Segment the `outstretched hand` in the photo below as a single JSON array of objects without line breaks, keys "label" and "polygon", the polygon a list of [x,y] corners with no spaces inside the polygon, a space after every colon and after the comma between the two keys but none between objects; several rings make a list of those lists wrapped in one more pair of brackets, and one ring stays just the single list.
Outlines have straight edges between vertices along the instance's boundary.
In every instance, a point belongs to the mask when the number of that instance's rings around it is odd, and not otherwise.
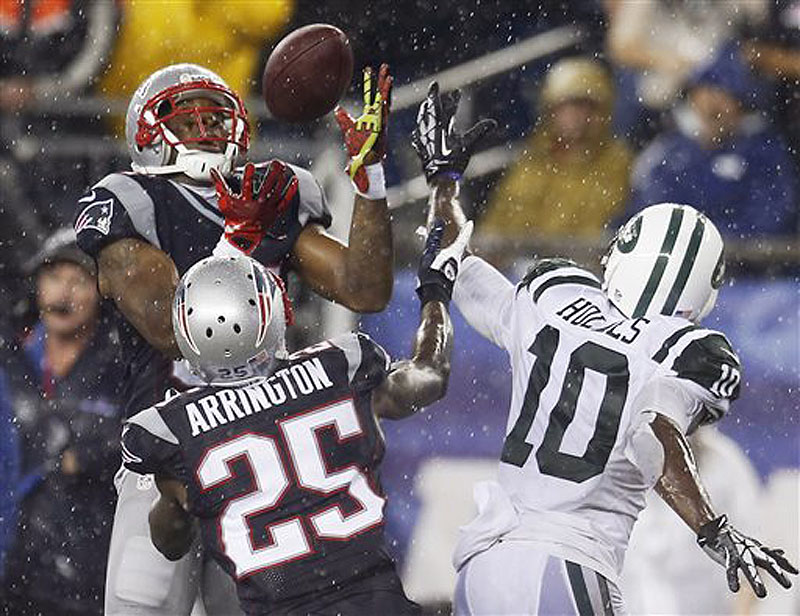
[{"label": "outstretched hand", "polygon": [[761,578],[759,570],[767,571],[783,588],[791,588],[791,582],[785,573],[798,574],[798,569],[792,565],[784,555],[783,550],[766,547],[756,540],[746,536],[728,523],[727,516],[723,515],[701,526],[697,538],[698,543],[711,558],[726,568],[728,585],[731,591],[738,592],[740,587],[739,572],[741,571],[757,596],[763,599],[767,594],[767,590]]},{"label": "outstretched hand", "polygon": [[454,119],[460,100],[460,90],[440,94],[438,82],[433,81],[430,86],[426,97],[419,107],[416,126],[412,134],[412,145],[420,158],[425,176],[429,183],[439,174],[449,174],[454,179],[460,179],[466,168],[477,144],[488,134],[496,129],[498,123],[493,119],[483,119],[462,134],[454,128]]},{"label": "outstretched hand", "polygon": [[372,81],[373,71],[371,67],[365,67],[363,73],[363,93],[364,105],[362,114],[355,119],[340,106],[335,109],[335,117],[340,127],[350,160],[347,166],[346,171],[360,192],[367,193],[369,189],[369,180],[363,166],[381,162],[386,154],[386,137],[391,101],[391,91],[393,80],[387,64],[382,64],[379,70],[376,87],[373,88]]},{"label": "outstretched hand", "polygon": [[225,236],[228,241],[247,254],[252,253],[275,222],[288,208],[298,190],[298,180],[291,168],[280,160],[275,159],[264,165],[255,166],[252,162],[244,166],[240,192],[236,193],[232,190],[223,176],[214,168],[211,173],[218,199],[218,206],[225,219]]}]

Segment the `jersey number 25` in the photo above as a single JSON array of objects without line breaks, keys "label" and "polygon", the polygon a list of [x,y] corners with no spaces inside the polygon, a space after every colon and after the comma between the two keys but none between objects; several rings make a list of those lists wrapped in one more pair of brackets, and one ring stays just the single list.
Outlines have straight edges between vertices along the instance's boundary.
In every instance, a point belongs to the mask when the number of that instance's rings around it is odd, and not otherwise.
[{"label": "jersey number 25", "polygon": [[[254,490],[243,496],[231,499],[220,518],[220,539],[225,553],[235,565],[237,579],[260,570],[306,556],[313,551],[299,515],[267,526],[266,533],[271,539],[270,545],[254,548],[250,523],[251,516],[276,508],[291,484],[290,473],[282,462],[278,444],[274,437],[253,433],[247,433],[210,449],[197,469],[197,476],[203,489],[209,490],[232,478],[231,463],[238,458],[247,460],[254,479]],[[327,494],[344,489],[360,505],[360,509],[346,516],[337,504],[309,515],[306,520],[319,538],[342,540],[373,527],[382,521],[385,499],[374,492],[362,471],[355,465],[331,472],[326,469],[316,432],[322,427],[334,427],[340,441],[360,436],[363,432],[352,400],[347,399],[282,421],[279,427],[292,459],[297,484],[310,492]]]}]

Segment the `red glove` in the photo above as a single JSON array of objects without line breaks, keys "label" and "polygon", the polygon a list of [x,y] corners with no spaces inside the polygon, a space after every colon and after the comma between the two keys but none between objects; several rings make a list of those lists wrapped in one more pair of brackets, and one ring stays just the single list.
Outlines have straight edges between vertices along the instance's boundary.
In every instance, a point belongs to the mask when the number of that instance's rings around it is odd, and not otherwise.
[{"label": "red glove", "polygon": [[393,79],[389,73],[388,64],[382,64],[379,71],[376,92],[372,92],[372,67],[365,67],[363,75],[364,93],[364,106],[362,115],[355,119],[339,106],[335,111],[335,117],[342,131],[346,148],[351,159],[346,169],[360,193],[367,193],[369,189],[369,180],[363,167],[384,160],[386,149],[386,136],[390,106],[390,98]]},{"label": "red glove", "polygon": [[293,171],[284,163],[278,160],[272,160],[266,166],[266,174],[259,174],[263,178],[254,196],[254,175],[257,168],[252,162],[244,166],[240,193],[234,193],[216,169],[212,169],[212,175],[218,198],[218,206],[225,218],[224,237],[233,245],[246,254],[252,253],[280,215],[289,207],[298,189],[298,181]]}]

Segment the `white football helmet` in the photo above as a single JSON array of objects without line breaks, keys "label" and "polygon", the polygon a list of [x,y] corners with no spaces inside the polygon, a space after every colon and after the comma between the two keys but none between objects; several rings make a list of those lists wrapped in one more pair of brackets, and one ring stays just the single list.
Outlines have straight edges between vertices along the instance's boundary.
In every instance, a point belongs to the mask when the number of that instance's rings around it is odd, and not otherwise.
[{"label": "white football helmet", "polygon": [[[131,156],[133,170],[139,173],[154,174],[183,173],[197,181],[211,181],[210,170],[214,167],[224,175],[230,174],[239,156],[246,154],[249,144],[249,126],[243,101],[216,73],[195,64],[174,64],[161,69],[149,76],[137,89],[129,103],[126,119],[126,138]],[[198,129],[198,137],[181,140],[167,126],[167,121],[180,116],[190,117]],[[217,114],[226,134],[222,137],[208,134],[203,119],[204,115]],[[179,102],[200,97],[210,99],[216,105],[196,108],[178,106]],[[198,144],[218,141],[224,144],[224,150],[219,152],[204,151]]]},{"label": "white football helmet", "polygon": [[622,226],[610,246],[603,260],[604,272],[603,289],[613,304],[628,318],[657,315],[679,316],[697,322],[706,316],[714,306],[724,275],[723,241],[719,232],[711,221],[691,206],[669,203],[662,203],[647,207]]},{"label": "white football helmet", "polygon": [[287,318],[283,287],[281,280],[255,260],[243,255],[234,257],[210,257],[195,264],[184,274],[176,290],[173,305],[173,328],[178,346],[195,374],[209,384],[227,385],[268,374],[274,369],[275,361],[288,357],[285,340]]}]

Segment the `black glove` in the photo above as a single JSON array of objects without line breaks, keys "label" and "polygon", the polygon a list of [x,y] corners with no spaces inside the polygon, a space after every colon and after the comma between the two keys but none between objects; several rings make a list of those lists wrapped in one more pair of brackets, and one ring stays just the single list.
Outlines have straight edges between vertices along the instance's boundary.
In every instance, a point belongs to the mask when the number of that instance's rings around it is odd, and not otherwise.
[{"label": "black glove", "polygon": [[763,598],[767,593],[766,587],[760,577],[759,568],[765,570],[785,588],[791,588],[791,582],[784,571],[797,575],[798,571],[785,557],[783,550],[764,547],[760,542],[744,535],[729,524],[725,515],[721,516],[703,525],[698,531],[697,542],[712,559],[726,568],[728,584],[731,591],[738,592],[740,585],[738,573],[740,568],[757,596]]},{"label": "black glove", "polygon": [[441,241],[445,226],[443,220],[437,218],[432,226],[428,236],[418,268],[418,284],[416,291],[423,306],[430,301],[441,301],[447,305],[450,301],[459,266],[472,232],[473,224],[470,220],[462,228],[455,241],[445,249],[441,249]]},{"label": "black glove", "polygon": [[421,160],[426,179],[430,183],[435,176],[444,173],[450,174],[456,180],[462,176],[477,143],[487,134],[496,129],[497,122],[492,119],[481,120],[463,134],[456,131],[453,125],[460,98],[460,91],[456,90],[440,95],[438,83],[434,81],[430,85],[428,93],[418,111],[416,127],[412,133],[412,144]]}]

